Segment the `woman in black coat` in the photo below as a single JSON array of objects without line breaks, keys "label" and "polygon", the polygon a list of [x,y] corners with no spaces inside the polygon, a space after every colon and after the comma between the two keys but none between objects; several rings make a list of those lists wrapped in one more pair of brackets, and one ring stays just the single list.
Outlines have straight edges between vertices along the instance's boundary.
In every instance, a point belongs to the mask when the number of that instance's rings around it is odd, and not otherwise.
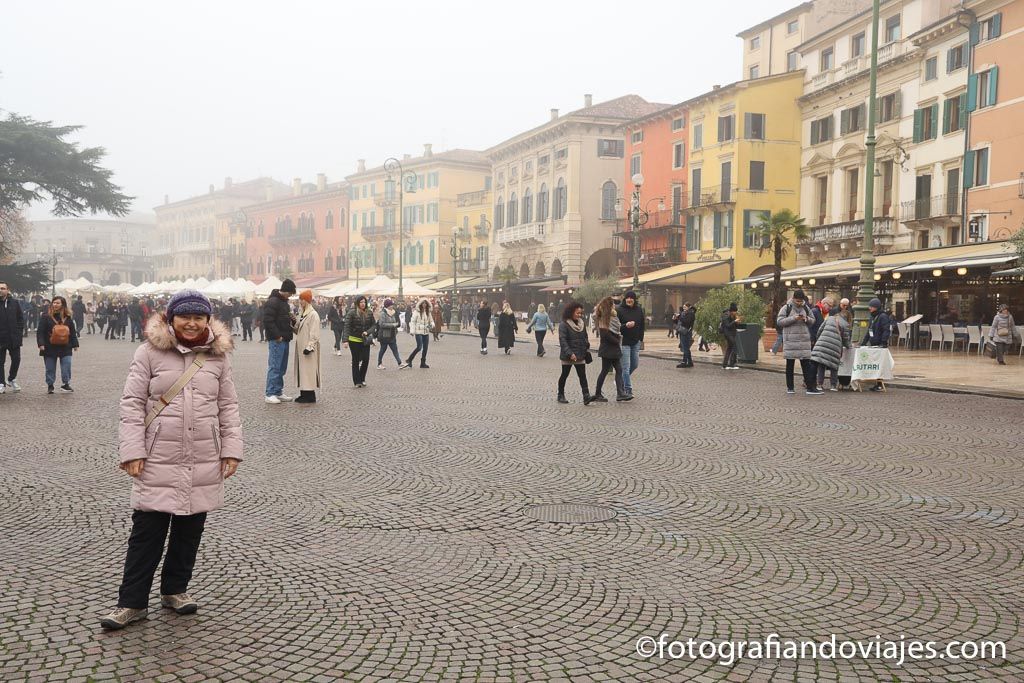
[{"label": "woman in black coat", "polygon": [[73,391],[70,385],[73,350],[79,347],[78,332],[64,296],[55,296],[48,310],[40,315],[37,330],[37,342],[39,353],[44,359],[47,394],[53,394],[56,377],[56,368],[59,361],[62,382],[61,391],[68,394]]},{"label": "woman in black coat", "polygon": [[584,400],[584,405],[588,405],[592,400],[589,390],[586,374],[586,364],[590,355],[590,344],[583,318],[583,305],[577,302],[572,302],[563,309],[561,322],[558,330],[559,334],[560,358],[562,366],[561,373],[558,383],[558,395],[557,399],[559,403],[569,403],[565,396],[565,384],[571,369],[575,368],[580,384]]},{"label": "woman in black coat", "polygon": [[480,304],[476,317],[479,335],[481,339],[481,352],[482,356],[487,354],[487,337],[489,333],[491,324],[491,316],[492,312],[485,299]]},{"label": "woman in black coat", "polygon": [[624,391],[624,384],[621,361],[622,355],[622,342],[621,325],[612,298],[608,296],[601,300],[595,308],[595,323],[600,339],[598,354],[602,362],[602,367],[598,377],[596,391],[593,397],[594,402],[608,402],[602,393],[603,384],[609,372],[613,370],[616,389],[616,401],[629,401],[633,397]]},{"label": "woman in black coat", "polygon": [[332,305],[327,312],[327,321],[330,326],[335,338],[334,349],[336,355],[342,355],[341,350],[342,338],[345,324],[343,311],[344,309],[344,301],[343,297],[336,297]]},{"label": "woman in black coat", "polygon": [[498,343],[500,348],[504,349],[506,355],[509,355],[515,342],[515,334],[518,330],[518,325],[513,311],[507,302],[498,317]]}]

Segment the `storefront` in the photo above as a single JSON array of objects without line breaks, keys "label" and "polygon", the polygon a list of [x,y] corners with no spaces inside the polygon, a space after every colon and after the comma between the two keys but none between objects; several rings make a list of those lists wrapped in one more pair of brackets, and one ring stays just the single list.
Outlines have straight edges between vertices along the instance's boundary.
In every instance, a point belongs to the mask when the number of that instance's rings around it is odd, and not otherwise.
[{"label": "storefront", "polygon": [[[697,303],[709,289],[726,285],[733,278],[733,260],[701,261],[689,262],[641,274],[638,279],[640,301],[656,325],[665,324],[665,316],[669,310],[676,311],[685,302]],[[631,289],[634,283],[632,278],[623,278],[618,282],[621,289]]]}]

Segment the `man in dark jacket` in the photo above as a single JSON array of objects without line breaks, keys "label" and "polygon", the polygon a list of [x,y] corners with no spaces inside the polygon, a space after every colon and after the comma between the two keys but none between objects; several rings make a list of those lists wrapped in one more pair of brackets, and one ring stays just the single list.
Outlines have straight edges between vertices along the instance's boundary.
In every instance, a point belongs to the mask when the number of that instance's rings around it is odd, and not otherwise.
[{"label": "man in dark jacket", "polygon": [[131,332],[131,342],[142,341],[143,335],[144,311],[139,299],[133,298],[128,310]]},{"label": "man in dark jacket", "polygon": [[644,338],[645,326],[645,317],[643,309],[638,303],[636,293],[628,290],[623,297],[623,302],[616,309],[621,325],[623,354],[622,359],[624,390],[631,397],[633,393],[632,376],[639,368],[639,351]]},{"label": "man in dark jacket", "polygon": [[736,341],[736,332],[741,329],[745,329],[746,325],[742,323],[742,319],[738,313],[738,306],[734,301],[727,310],[723,311],[720,323],[720,330],[724,337],[725,345],[722,367],[723,369],[732,370],[739,369],[737,364]]},{"label": "man in dark jacket", "polygon": [[876,298],[869,301],[870,322],[869,326],[861,345],[887,348],[889,339],[891,334],[891,321],[889,317],[881,308],[882,304],[880,300]]},{"label": "man in dark jacket", "polygon": [[676,322],[676,332],[678,337],[680,350],[683,354],[683,361],[676,366],[680,368],[688,368],[693,367],[691,352],[691,348],[693,340],[693,328],[695,324],[695,311],[689,302],[685,302],[677,317]]},{"label": "man in dark jacket", "polygon": [[[8,285],[0,281],[0,394],[7,391],[20,392],[20,387],[16,381],[20,364],[21,350],[25,328],[25,319],[22,307],[10,294]],[[11,364],[9,373],[5,375],[4,370],[8,353],[11,359]],[[8,377],[5,384],[4,376]]]},{"label": "man in dark jacket", "polygon": [[86,308],[81,295],[78,295],[75,299],[71,306],[72,317],[77,331],[80,332],[84,329],[84,320]]},{"label": "man in dark jacket", "polygon": [[253,319],[255,312],[255,307],[253,303],[249,302],[243,302],[239,305],[238,312],[238,316],[240,321],[242,332],[242,341],[252,341],[253,336],[252,331]]},{"label": "man in dark jacket", "polygon": [[284,374],[288,366],[289,345],[293,337],[293,332],[290,307],[287,300],[296,293],[296,287],[292,279],[285,279],[279,289],[273,290],[264,305],[262,323],[268,343],[268,367],[265,396],[266,403],[277,403],[294,400],[283,394]]}]

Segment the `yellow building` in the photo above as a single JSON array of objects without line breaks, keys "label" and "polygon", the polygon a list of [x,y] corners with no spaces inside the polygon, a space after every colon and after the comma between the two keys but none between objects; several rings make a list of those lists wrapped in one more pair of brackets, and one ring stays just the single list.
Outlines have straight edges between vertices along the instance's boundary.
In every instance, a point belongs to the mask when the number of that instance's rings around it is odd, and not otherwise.
[{"label": "yellow building", "polygon": [[459,229],[457,246],[458,250],[457,264],[460,283],[488,276],[489,248],[494,228],[492,218],[493,214],[492,193],[490,187],[490,175],[485,182],[486,188],[459,194],[456,198],[456,224]]},{"label": "yellow building", "polygon": [[[435,154],[427,143],[422,156],[413,158],[407,156],[399,161],[406,179],[401,193],[397,171],[389,175],[384,166],[366,169],[365,161],[359,160],[358,172],[346,178],[350,185],[350,219],[349,230],[350,278],[357,266],[363,278],[382,273],[397,278],[401,259],[402,277],[420,282],[430,282],[451,277],[452,261],[450,254],[453,228],[460,224],[457,203],[458,195],[490,188],[490,164],[482,154],[476,151],[456,149]],[[404,237],[404,255],[400,246],[400,237]]]},{"label": "yellow building", "polygon": [[[790,209],[795,213],[799,212],[801,117],[797,100],[803,93],[803,74],[802,70],[779,75],[737,82],[708,92],[689,101],[691,152],[689,160],[690,183],[685,203],[687,262],[721,261],[731,263],[731,279],[739,279],[771,270],[772,254],[757,255],[759,244],[751,230],[763,212]],[[796,250],[792,248],[782,267],[793,267]]]}]

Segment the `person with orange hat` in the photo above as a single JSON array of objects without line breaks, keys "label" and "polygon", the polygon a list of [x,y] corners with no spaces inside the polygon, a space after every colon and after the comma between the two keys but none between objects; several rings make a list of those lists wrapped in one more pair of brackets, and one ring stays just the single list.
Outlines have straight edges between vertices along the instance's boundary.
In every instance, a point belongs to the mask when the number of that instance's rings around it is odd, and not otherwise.
[{"label": "person with orange hat", "polygon": [[300,393],[295,403],[316,403],[316,391],[320,386],[320,342],[321,326],[320,317],[312,303],[313,296],[311,290],[304,290],[299,294],[300,312],[295,327],[296,355],[296,378]]}]

